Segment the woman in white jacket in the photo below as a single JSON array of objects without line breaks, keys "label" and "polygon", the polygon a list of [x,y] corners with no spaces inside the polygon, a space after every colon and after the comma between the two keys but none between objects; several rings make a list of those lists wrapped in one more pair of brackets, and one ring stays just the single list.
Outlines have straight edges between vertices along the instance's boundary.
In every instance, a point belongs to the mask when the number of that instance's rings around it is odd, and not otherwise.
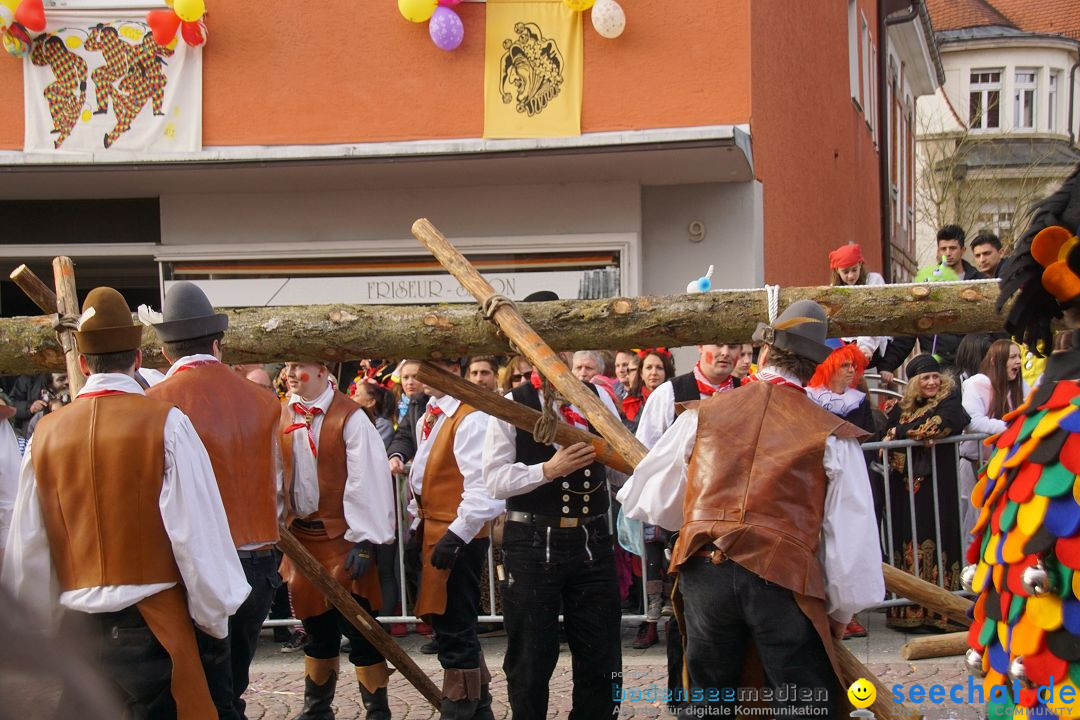
[{"label": "woman in white jacket", "polygon": [[[992,343],[981,365],[980,372],[964,380],[962,384],[962,403],[971,420],[965,432],[993,434],[1004,431],[1008,425],[1001,417],[1021,404],[1029,389],[1021,376],[1021,350],[1017,344],[1009,340],[998,340]],[[964,515],[962,525],[965,538],[974,526],[979,514],[970,502],[970,495],[975,483],[979,466],[988,458],[989,450],[980,442],[970,441],[962,443],[960,449],[961,459],[959,471],[960,492]]]}]

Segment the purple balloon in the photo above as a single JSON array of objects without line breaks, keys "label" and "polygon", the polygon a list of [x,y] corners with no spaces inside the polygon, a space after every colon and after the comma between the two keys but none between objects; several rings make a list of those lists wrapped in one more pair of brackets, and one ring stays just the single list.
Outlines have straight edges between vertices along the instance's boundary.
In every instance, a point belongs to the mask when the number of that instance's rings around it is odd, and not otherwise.
[{"label": "purple balloon", "polygon": [[432,40],[437,47],[445,51],[451,51],[459,47],[464,37],[464,26],[458,14],[448,7],[439,5],[435,10],[429,22],[429,33]]}]

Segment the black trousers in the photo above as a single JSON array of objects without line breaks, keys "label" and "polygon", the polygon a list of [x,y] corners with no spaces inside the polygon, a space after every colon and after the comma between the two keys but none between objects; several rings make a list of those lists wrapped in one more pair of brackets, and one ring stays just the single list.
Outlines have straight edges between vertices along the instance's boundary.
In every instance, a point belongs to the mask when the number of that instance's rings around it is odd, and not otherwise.
[{"label": "black trousers", "polygon": [[242,697],[249,683],[249,668],[256,651],[258,637],[281,580],[278,570],[278,560],[272,550],[258,557],[245,557],[240,560],[252,592],[233,616],[229,617],[229,635],[226,643],[215,642],[203,633],[197,632],[204,669],[212,698],[217,709],[219,720],[244,720],[246,704]]},{"label": "black trousers", "polygon": [[[320,615],[307,618],[302,621],[308,636],[304,649],[306,656],[318,659],[330,659],[338,656],[340,652],[340,638],[343,634],[350,640],[351,650],[348,658],[354,666],[361,667],[378,664],[384,660],[383,656],[335,607]],[[361,607],[374,617],[378,614],[371,611],[370,605],[365,598],[353,595]]]},{"label": "black trousers", "polygon": [[480,585],[482,571],[490,542],[487,538],[475,539],[468,543],[455,562],[447,581],[447,598],[446,609],[443,614],[430,616],[438,647],[438,660],[444,669],[474,669],[480,666],[481,648],[477,635],[477,621],[480,605]]},{"label": "black trousers", "polygon": [[[117,612],[93,614],[70,612],[64,618],[64,634],[74,637],[89,663],[98,668],[113,691],[125,712],[124,717],[134,720],[174,720],[177,715],[170,688],[172,668],[171,658],[149,628],[136,608],[132,606]],[[56,717],[77,718],[84,714],[77,697],[64,694],[61,698]]]},{"label": "black trousers", "polygon": [[[679,582],[685,612],[686,660],[690,677],[692,706],[706,708],[728,708],[730,714],[738,704],[738,697],[745,652],[750,641],[755,644],[766,675],[766,685],[775,690],[774,699],[773,708],[784,708],[787,717],[823,710],[826,714],[818,717],[836,717],[836,701],[839,685],[820,637],[808,618],[800,610],[790,590],[769,582],[731,561],[715,565],[707,558],[694,557],[680,568]],[[804,699],[799,691],[809,693],[810,699]],[[700,700],[693,693],[701,693]]]},{"label": "black trousers", "polygon": [[508,638],[503,668],[507,677],[509,700],[514,720],[540,720],[547,717],[550,679],[559,655],[558,616],[561,604],[568,643],[572,656],[573,687],[570,720],[595,720],[614,716],[619,703],[616,699],[621,688],[621,618],[612,539],[605,519],[577,528],[548,528],[507,521],[502,542],[507,579],[503,591],[504,620]]}]

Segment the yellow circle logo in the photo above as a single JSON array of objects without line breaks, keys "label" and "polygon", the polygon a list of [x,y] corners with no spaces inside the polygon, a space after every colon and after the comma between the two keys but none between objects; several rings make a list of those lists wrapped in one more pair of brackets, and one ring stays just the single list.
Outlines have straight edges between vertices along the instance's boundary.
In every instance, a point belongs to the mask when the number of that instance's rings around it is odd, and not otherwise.
[{"label": "yellow circle logo", "polygon": [[850,701],[854,707],[862,709],[869,707],[876,700],[876,690],[873,684],[863,678],[860,678],[850,686],[847,693]]}]

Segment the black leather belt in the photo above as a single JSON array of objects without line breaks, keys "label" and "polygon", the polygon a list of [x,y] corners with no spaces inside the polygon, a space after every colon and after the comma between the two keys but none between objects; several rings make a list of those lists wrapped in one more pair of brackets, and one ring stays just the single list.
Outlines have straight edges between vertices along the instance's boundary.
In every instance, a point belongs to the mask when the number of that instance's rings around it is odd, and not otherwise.
[{"label": "black leather belt", "polygon": [[272,557],[276,554],[272,548],[264,548],[266,549],[244,550],[237,550],[238,557],[242,560],[245,559],[251,559],[268,557]]},{"label": "black leather belt", "polygon": [[548,516],[518,511],[507,511],[506,521],[528,524],[545,527],[562,528],[571,528],[580,527],[601,519],[606,519],[606,514],[578,517]]},{"label": "black leather belt", "polygon": [[316,531],[320,531],[324,530],[324,524],[321,520],[309,521],[297,518],[293,521],[293,525],[303,529]]}]

